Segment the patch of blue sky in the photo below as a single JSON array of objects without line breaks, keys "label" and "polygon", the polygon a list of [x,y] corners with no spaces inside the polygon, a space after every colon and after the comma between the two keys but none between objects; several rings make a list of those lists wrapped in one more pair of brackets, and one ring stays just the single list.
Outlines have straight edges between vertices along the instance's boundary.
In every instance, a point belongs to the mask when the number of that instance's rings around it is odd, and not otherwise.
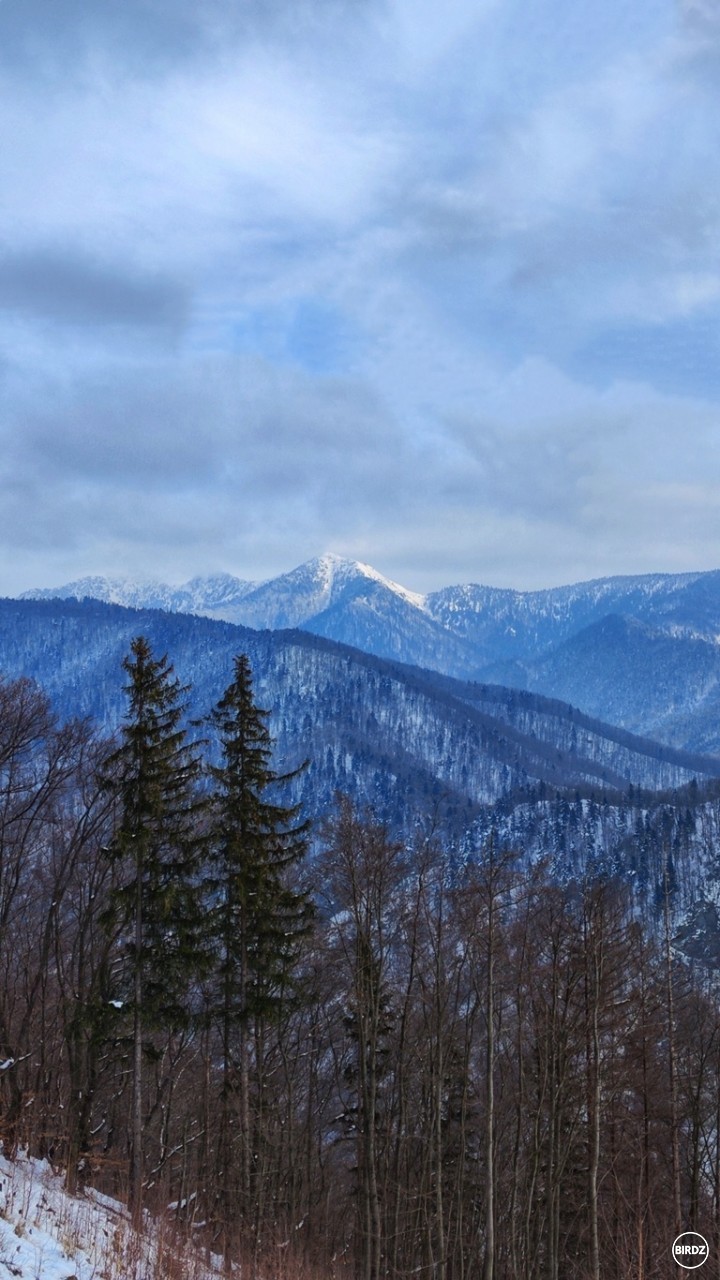
[{"label": "patch of blue sky", "polygon": [[238,353],[258,355],[272,362],[291,363],[314,375],[331,375],[346,372],[351,364],[355,336],[347,319],[337,308],[320,299],[304,297],[290,303],[285,302],[280,305],[254,308],[235,320],[232,331],[234,348]]}]

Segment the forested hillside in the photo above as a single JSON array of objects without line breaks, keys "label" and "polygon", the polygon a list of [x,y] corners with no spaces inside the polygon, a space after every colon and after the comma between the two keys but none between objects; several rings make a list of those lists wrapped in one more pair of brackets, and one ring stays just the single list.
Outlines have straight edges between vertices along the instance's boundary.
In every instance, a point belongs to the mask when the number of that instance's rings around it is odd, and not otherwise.
[{"label": "forested hillside", "polygon": [[10,676],[30,675],[47,691],[61,716],[89,716],[110,731],[118,725],[123,706],[121,663],[134,635],[145,633],[158,651],[170,652],[179,677],[191,686],[190,715],[202,718],[221,694],[237,652],[245,652],[251,660],[259,702],[268,709],[279,763],[293,769],[307,757],[311,765],[292,791],[311,817],[325,813],[338,789],[371,806],[378,816],[407,831],[430,814],[456,839],[464,834],[481,806],[541,782],[551,786],[622,791],[629,785],[657,790],[683,785],[693,778],[720,776],[719,761],[661,747],[585,717],[568,706],[532,695],[449,680],[428,672],[394,664],[303,632],[256,632],[207,619],[157,611],[138,611],[91,602],[0,602],[0,669]]},{"label": "forested hillside", "polygon": [[720,1076],[718,762],[662,748],[534,694],[463,682],[383,661],[302,632],[258,633],[209,620],[91,603],[2,602],[0,634],[6,677],[0,688],[0,1127],[6,1152],[26,1150],[65,1169],[69,1189],[95,1188],[127,1201],[136,1227],[171,1204],[175,1228],[225,1261],[262,1274],[329,1274],[367,1280],[429,1272],[451,1279],[471,1275],[659,1280],[667,1272],[670,1244],[681,1229],[698,1228],[720,1248],[720,1163],[714,1158]]},{"label": "forested hillside", "polygon": [[716,641],[700,636],[662,632],[632,618],[611,615],[580,632],[537,661],[494,665],[486,671],[486,678],[541,691],[552,690],[555,696],[580,704],[590,715],[601,713],[612,722],[659,740],[715,754],[720,751],[720,651]]},{"label": "forested hillside", "polygon": [[[713,1160],[720,1075],[718,1000],[712,969],[689,969],[672,946],[674,904],[687,871],[679,856],[680,824],[668,842],[648,818],[644,898],[653,902],[654,927],[637,916],[642,895],[586,858],[565,867],[504,852],[493,832],[461,862],[434,837],[403,843],[345,799],[330,812],[317,857],[301,866],[303,832],[291,811],[264,808],[272,767],[242,667],[215,723],[225,742],[211,810],[206,790],[188,791],[197,757],[176,716],[184,696],[167,665],[137,645],[126,668],[130,699],[119,751],[77,726],[55,726],[42,697],[25,683],[3,685],[0,721],[0,921],[0,1125],[6,1153],[25,1149],[66,1169],[68,1185],[128,1198],[138,1225],[142,1210],[171,1211],[174,1228],[226,1260],[265,1274],[400,1278],[426,1270],[453,1277],[486,1272],[507,1279],[666,1276],[671,1240],[685,1227],[720,1240],[720,1166]],[[538,821],[596,840],[613,825],[608,811],[582,801],[564,815],[556,801]],[[706,807],[707,837],[712,844],[718,814]]]}]

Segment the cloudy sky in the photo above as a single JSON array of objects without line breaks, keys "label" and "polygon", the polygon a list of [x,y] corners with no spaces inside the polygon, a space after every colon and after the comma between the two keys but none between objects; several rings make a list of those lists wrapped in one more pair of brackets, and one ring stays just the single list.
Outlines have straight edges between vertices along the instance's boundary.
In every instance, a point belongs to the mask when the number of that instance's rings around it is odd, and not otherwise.
[{"label": "cloudy sky", "polygon": [[465,580],[533,588],[607,574],[720,567],[720,5],[717,0],[444,0],[165,0],[0,0],[0,184],[1,592],[10,593],[95,572],[181,580],[221,569],[257,580],[327,550],[358,558],[417,590]]}]

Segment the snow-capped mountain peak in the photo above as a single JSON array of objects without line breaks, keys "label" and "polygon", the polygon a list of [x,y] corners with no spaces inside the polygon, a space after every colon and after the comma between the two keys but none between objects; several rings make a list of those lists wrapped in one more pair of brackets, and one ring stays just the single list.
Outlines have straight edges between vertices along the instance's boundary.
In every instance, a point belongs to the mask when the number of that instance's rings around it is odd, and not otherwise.
[{"label": "snow-capped mountain peak", "polygon": [[[301,564],[286,574],[259,582],[247,581],[226,573],[196,576],[177,587],[155,580],[135,581],[128,577],[87,576],[54,588],[38,588],[22,593],[22,599],[91,598],[135,608],[160,608],[172,612],[190,612],[263,627],[298,626],[337,602],[339,597],[365,583],[378,585],[417,609],[425,609],[425,597],[391,580],[367,564],[329,552]],[[241,601],[248,605],[238,610]]]},{"label": "snow-capped mountain peak", "polygon": [[294,572],[299,572],[312,568],[325,580],[329,600],[337,587],[343,588],[349,583],[364,579],[380,585],[418,609],[424,609],[425,603],[424,595],[410,590],[379,572],[367,563],[342,557],[329,551],[322,556],[309,562]]}]

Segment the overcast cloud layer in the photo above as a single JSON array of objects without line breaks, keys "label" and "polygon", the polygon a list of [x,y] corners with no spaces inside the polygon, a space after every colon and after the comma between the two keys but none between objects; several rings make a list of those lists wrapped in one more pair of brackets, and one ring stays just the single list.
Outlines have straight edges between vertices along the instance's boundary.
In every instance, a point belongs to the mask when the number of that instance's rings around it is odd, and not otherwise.
[{"label": "overcast cloud layer", "polygon": [[257,580],[327,550],[361,558],[417,590],[465,580],[532,588],[606,574],[720,567],[720,8],[714,0],[583,3],[553,0],[390,0],[4,0],[0,5],[0,366],[2,592],[11,593],[97,571],[180,579],[221,568]]}]

